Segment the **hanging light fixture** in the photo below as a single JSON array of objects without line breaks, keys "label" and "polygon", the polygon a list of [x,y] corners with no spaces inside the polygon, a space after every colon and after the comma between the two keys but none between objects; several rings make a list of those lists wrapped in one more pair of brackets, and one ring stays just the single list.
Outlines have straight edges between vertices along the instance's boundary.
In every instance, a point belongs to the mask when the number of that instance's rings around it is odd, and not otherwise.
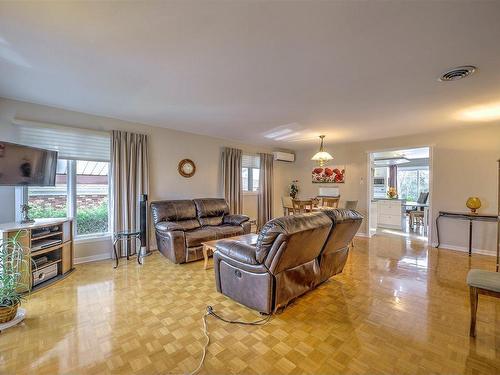
[{"label": "hanging light fixture", "polygon": [[316,153],[311,159],[311,160],[318,161],[319,165],[320,166],[324,166],[325,162],[332,160],[333,158],[328,152],[324,151],[324,141],[325,135],[321,135],[318,137],[322,140],[321,141],[319,152]]}]

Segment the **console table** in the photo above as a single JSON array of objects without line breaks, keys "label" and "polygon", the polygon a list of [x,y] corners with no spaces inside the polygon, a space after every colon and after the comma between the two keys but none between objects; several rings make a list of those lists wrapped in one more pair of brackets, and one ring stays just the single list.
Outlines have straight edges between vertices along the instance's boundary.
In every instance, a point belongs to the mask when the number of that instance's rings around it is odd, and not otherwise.
[{"label": "console table", "polygon": [[469,235],[468,248],[469,256],[471,256],[472,250],[472,225],[473,221],[482,221],[497,222],[497,215],[491,214],[478,214],[458,212],[439,211],[439,214],[436,220],[437,246],[438,249],[440,245],[439,222],[439,218],[444,217],[469,221]]}]

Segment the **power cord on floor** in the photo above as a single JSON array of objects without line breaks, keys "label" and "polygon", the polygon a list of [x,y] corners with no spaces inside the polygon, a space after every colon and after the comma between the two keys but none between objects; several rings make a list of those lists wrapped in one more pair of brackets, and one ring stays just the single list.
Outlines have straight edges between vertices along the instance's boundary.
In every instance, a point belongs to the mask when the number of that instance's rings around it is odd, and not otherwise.
[{"label": "power cord on floor", "polygon": [[226,323],[232,324],[236,324],[254,326],[258,326],[267,324],[271,319],[273,315],[268,315],[264,318],[256,321],[250,322],[241,321],[237,320],[232,320],[226,319],[216,313],[212,306],[208,305],[204,314],[202,318],[203,328],[203,333],[206,339],[205,343],[202,350],[202,356],[199,364],[197,368],[192,372],[188,375],[194,375],[199,372],[203,364],[206,357],[206,352],[210,342],[209,332],[207,326],[207,317],[211,315],[212,316]]},{"label": "power cord on floor", "polygon": [[249,322],[234,320],[229,320],[222,317],[216,313],[212,306],[207,306],[207,313],[222,321],[230,324],[251,325],[263,325],[267,323],[271,320],[272,315],[266,315],[266,317],[257,321]]}]

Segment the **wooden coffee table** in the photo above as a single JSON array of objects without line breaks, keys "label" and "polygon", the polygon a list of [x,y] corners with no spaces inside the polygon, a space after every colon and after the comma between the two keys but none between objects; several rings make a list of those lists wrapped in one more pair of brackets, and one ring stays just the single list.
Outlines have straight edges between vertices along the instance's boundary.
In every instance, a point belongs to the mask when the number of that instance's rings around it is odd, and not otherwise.
[{"label": "wooden coffee table", "polygon": [[237,236],[218,239],[205,242],[202,243],[203,247],[202,252],[203,250],[204,262],[204,270],[208,269],[208,250],[215,251],[218,243],[223,240],[233,240],[247,244],[251,245],[255,245],[257,241],[258,235],[254,233],[242,235]]}]

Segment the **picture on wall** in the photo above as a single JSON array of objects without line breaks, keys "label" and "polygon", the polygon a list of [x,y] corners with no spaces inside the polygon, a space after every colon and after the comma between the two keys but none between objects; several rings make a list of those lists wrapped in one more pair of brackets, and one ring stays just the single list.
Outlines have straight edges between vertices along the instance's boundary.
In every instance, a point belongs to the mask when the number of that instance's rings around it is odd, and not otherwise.
[{"label": "picture on wall", "polygon": [[325,167],[315,167],[312,171],[312,183],[345,183],[345,166],[327,166]]}]

